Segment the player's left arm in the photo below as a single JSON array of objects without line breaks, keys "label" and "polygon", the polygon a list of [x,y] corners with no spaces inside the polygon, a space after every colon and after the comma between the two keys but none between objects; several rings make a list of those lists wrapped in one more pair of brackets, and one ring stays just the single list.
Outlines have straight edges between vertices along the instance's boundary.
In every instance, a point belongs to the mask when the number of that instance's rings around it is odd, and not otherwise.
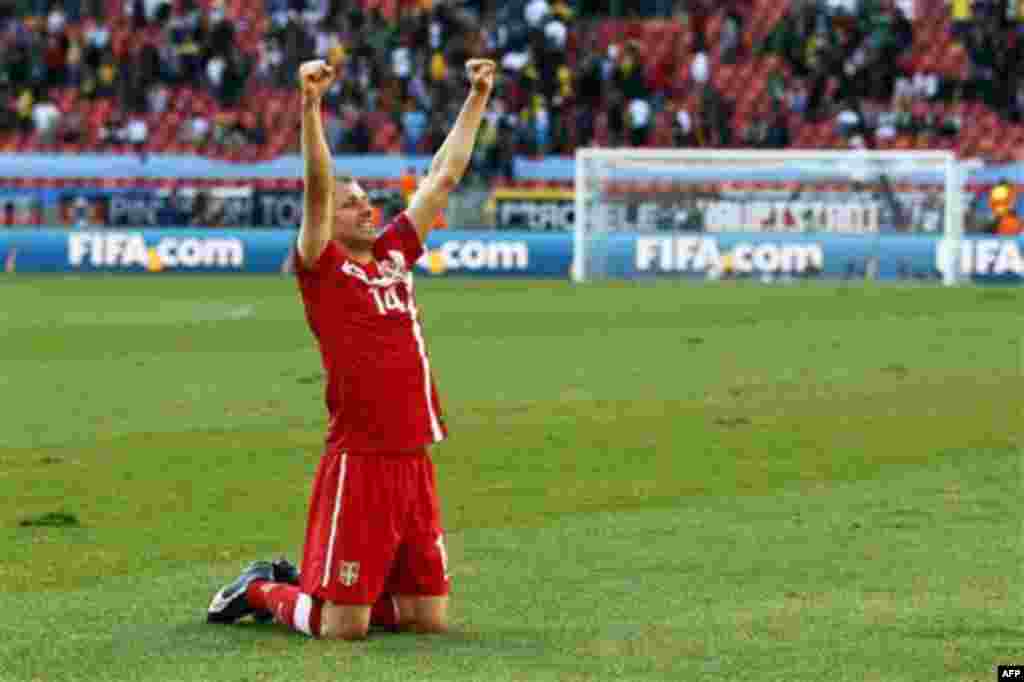
[{"label": "player's left arm", "polygon": [[406,212],[421,241],[425,242],[426,237],[437,216],[447,205],[449,196],[462,179],[470,163],[477,134],[494,85],[496,66],[493,61],[485,59],[472,59],[466,64],[471,90],[452,129],[435,155],[428,173],[413,196]]}]

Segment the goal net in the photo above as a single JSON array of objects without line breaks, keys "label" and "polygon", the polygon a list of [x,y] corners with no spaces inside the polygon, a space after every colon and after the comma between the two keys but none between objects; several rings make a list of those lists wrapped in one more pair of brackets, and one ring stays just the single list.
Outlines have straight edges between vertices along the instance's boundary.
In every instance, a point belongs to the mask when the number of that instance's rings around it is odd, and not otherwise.
[{"label": "goal net", "polygon": [[605,279],[664,277],[707,279],[751,277],[766,280],[798,278],[932,279],[954,285],[959,279],[957,256],[964,229],[963,191],[965,167],[951,152],[780,150],[580,149],[576,154],[573,280],[581,282]]}]

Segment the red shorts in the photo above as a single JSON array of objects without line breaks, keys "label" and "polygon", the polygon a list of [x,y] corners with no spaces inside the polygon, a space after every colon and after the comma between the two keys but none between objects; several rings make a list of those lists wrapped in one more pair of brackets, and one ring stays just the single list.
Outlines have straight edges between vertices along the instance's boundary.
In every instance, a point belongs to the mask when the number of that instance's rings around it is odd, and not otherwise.
[{"label": "red shorts", "polygon": [[382,592],[400,595],[443,596],[448,594],[447,560],[432,461],[425,450],[400,455],[354,454],[332,449],[323,454],[314,481],[301,570],[301,591],[323,600],[345,605],[372,605]]}]

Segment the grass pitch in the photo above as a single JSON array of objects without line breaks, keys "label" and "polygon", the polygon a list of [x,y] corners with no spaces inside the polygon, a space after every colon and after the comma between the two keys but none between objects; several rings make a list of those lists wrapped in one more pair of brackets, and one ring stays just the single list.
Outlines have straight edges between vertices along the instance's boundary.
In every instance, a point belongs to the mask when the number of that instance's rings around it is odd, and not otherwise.
[{"label": "grass pitch", "polygon": [[453,437],[435,450],[453,572],[453,631],[448,637],[376,636],[360,644],[310,641],[276,626],[210,627],[202,623],[210,594],[251,559],[300,552],[308,490],[326,429],[319,361],[293,282],[286,278],[210,277],[15,278],[0,279],[0,386],[3,399],[0,455],[0,680],[63,680],[405,680],[568,681],[611,680],[993,680],[996,663],[1024,663],[1021,437],[1024,289],[628,284],[575,288],[562,283],[422,281],[417,292]]}]

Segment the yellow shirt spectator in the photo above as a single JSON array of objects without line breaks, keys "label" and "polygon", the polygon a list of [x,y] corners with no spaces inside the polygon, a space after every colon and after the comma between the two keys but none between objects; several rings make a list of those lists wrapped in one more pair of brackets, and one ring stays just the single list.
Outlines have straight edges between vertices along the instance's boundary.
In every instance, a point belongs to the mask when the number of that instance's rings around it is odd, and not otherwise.
[{"label": "yellow shirt spectator", "polygon": [[1016,202],[1016,193],[1013,187],[1007,183],[1002,183],[993,188],[990,193],[989,200],[991,210],[996,217],[1000,217],[1008,213],[1014,206]]},{"label": "yellow shirt spectator", "polygon": [[17,100],[16,108],[18,118],[24,120],[31,120],[32,116],[32,111],[34,103],[34,98],[30,90],[27,89],[22,91]]},{"label": "yellow shirt spectator", "polygon": [[575,15],[574,11],[567,3],[562,0],[558,0],[552,4],[551,10],[553,15],[567,21],[572,19]]},{"label": "yellow shirt spectator", "polygon": [[443,54],[436,51],[431,60],[430,67],[430,72],[432,81],[437,82],[443,81],[446,77],[447,71],[447,65],[445,60]]},{"label": "yellow shirt spectator", "polygon": [[116,78],[116,67],[110,62],[106,62],[101,65],[98,72],[99,76],[99,83],[104,86],[111,86],[114,82]]},{"label": "yellow shirt spectator", "polygon": [[498,137],[496,126],[488,124],[482,127],[478,136],[477,146],[482,150],[488,149],[497,144]]},{"label": "yellow shirt spectator", "polygon": [[558,68],[557,75],[559,86],[559,94],[564,98],[571,98],[573,94],[573,79],[572,74],[567,65],[563,65]]}]

